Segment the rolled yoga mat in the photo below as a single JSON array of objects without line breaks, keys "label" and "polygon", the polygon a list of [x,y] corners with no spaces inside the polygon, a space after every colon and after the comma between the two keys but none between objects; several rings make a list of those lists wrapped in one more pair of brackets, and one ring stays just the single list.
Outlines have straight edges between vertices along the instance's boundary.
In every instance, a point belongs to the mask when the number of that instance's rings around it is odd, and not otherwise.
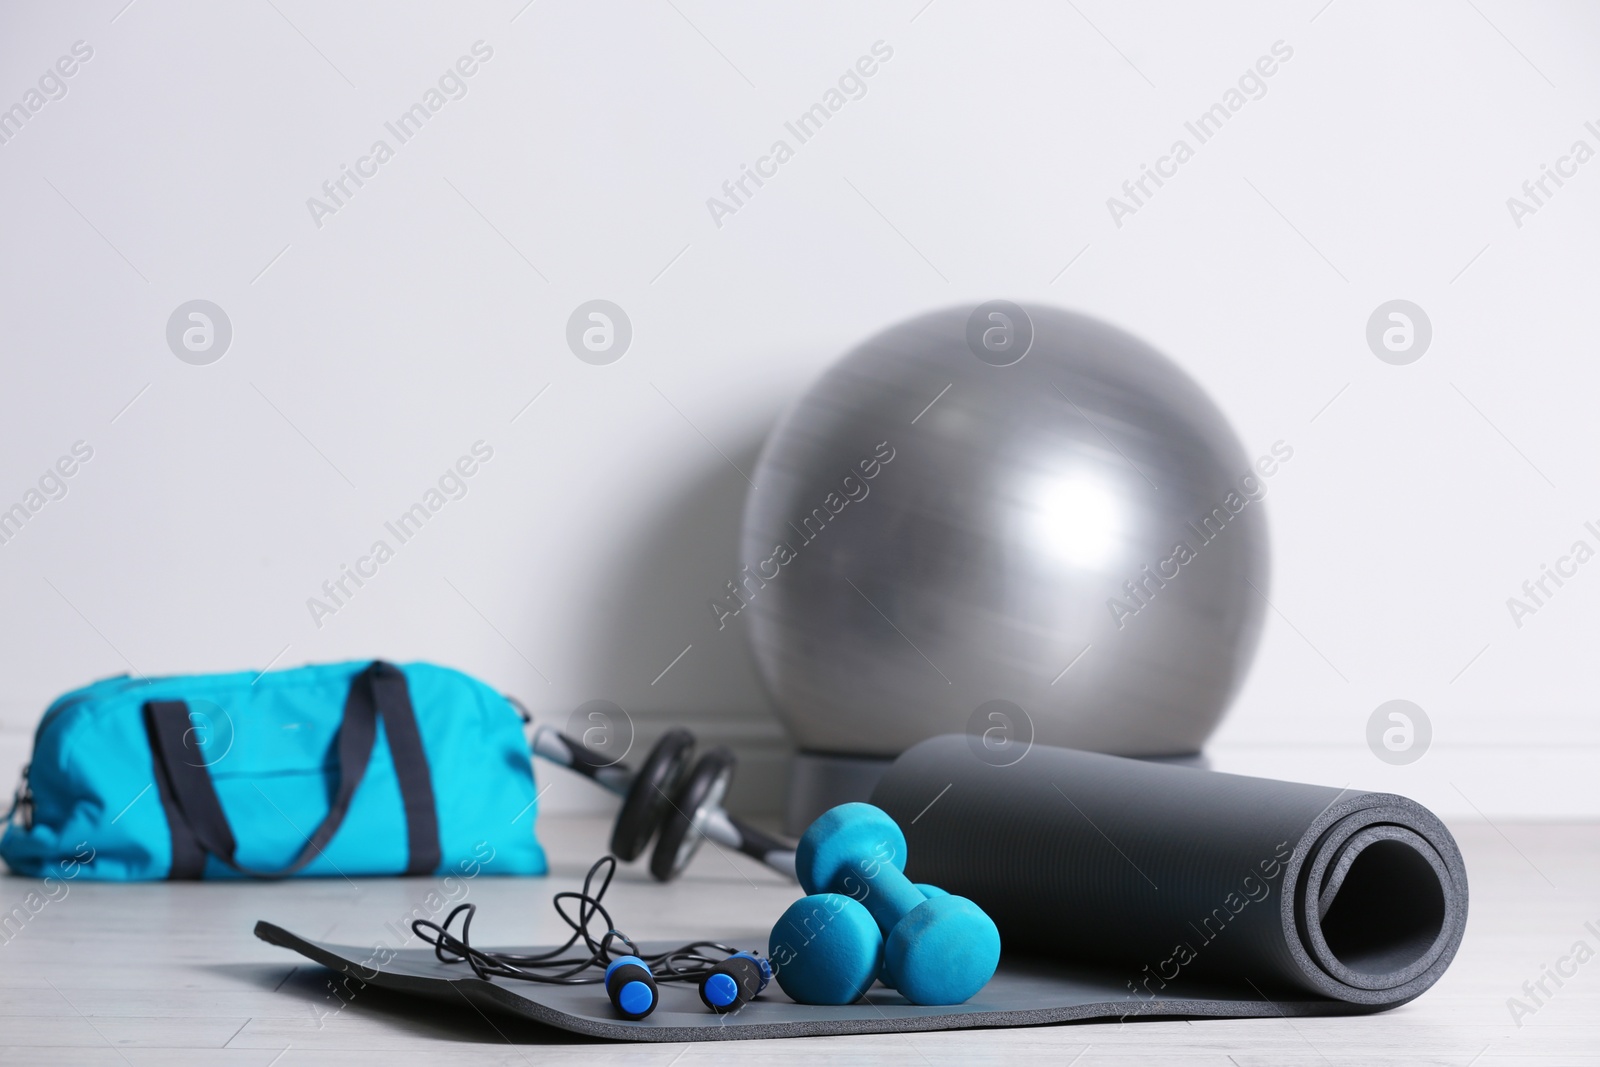
[{"label": "rolled yoga mat", "polygon": [[1248,777],[1037,745],[1007,767],[990,762],[979,738],[951,734],[922,742],[902,755],[879,782],[871,798],[905,830],[908,876],[975,900],[999,925],[1005,955],[1028,954],[1104,970],[1108,982],[1132,1001],[1159,1001],[1215,984],[1253,990],[1264,999],[1322,997],[1372,1011],[1397,1006],[1423,993],[1442,975],[1460,945],[1467,914],[1467,873],[1454,839],[1436,815],[1406,797]]}]

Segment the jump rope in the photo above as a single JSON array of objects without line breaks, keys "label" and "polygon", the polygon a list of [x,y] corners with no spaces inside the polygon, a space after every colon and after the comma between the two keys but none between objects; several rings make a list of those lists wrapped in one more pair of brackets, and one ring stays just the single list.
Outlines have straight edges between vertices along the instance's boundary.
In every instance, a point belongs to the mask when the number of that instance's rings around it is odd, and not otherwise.
[{"label": "jump rope", "polygon": [[[697,983],[702,1001],[719,1015],[736,1010],[763,990],[773,976],[769,962],[758,954],[713,941],[694,941],[658,954],[642,954],[633,940],[619,930],[602,901],[616,871],[619,860],[609,854],[596,861],[587,872],[581,890],[557,892],[551,900],[556,911],[573,932],[562,945],[542,953],[514,953],[473,948],[469,930],[478,907],[473,903],[458,904],[440,924],[423,918],[412,921],[413,933],[434,948],[436,959],[445,964],[466,963],[480,980],[497,978],[557,985],[604,984],[609,998],[620,1013],[631,1020],[645,1017],[653,1011],[658,999],[657,983]],[[605,930],[597,937],[591,928],[598,917]],[[459,935],[450,930],[459,915],[461,919]],[[587,955],[573,953],[580,941]],[[575,902],[576,916],[568,911],[568,902]],[[618,954],[618,944],[627,950]]]}]

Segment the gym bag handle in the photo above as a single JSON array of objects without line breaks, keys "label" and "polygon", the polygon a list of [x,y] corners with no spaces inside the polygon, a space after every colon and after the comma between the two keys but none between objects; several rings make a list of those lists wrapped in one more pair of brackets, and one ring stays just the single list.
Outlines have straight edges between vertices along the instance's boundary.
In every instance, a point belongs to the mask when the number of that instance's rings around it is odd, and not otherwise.
[{"label": "gym bag handle", "polygon": [[378,719],[381,715],[401,792],[408,836],[407,875],[426,875],[438,868],[441,852],[431,779],[404,673],[398,667],[376,660],[352,679],[337,740],[339,781],[328,812],[294,860],[282,868],[267,871],[248,867],[235,860],[237,843],[206,767],[186,760],[185,737],[192,727],[188,706],[183,700],[146,702],[143,709],[154,761],[155,779],[172,835],[171,879],[201,879],[207,852],[240,873],[269,880],[293,875],[313,861],[338,832],[368,765],[375,744]]}]

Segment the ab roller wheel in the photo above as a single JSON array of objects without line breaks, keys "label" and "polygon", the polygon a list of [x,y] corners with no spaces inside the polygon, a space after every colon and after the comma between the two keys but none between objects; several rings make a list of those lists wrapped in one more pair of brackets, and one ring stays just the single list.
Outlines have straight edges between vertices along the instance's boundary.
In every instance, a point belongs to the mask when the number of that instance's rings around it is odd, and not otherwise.
[{"label": "ab roller wheel", "polygon": [[670,881],[685,869],[705,839],[705,826],[712,813],[719,810],[733,779],[735,757],[731,750],[723,746],[717,746],[699,758],[665,815],[650,863],[651,874],[660,881]]},{"label": "ab roller wheel", "polygon": [[623,798],[610,841],[610,852],[623,862],[637,859],[656,840],[649,867],[657,881],[671,881],[681,874],[705,840],[742,852],[789,878],[794,877],[793,843],[761,833],[728,813],[722,805],[732,784],[736,761],[732,750],[720,745],[694,759],[694,737],[685,729],[670,729],[654,745],[637,773],[620,763],[608,761],[577,741],[546,725],[534,726],[530,745],[535,755],[573,770]]},{"label": "ab roller wheel", "polygon": [[692,735],[684,729],[673,729],[664,734],[653,747],[627,793],[615,823],[610,846],[611,852],[625,862],[635,860],[642,854],[668,813],[672,798],[691,758],[694,744]]}]

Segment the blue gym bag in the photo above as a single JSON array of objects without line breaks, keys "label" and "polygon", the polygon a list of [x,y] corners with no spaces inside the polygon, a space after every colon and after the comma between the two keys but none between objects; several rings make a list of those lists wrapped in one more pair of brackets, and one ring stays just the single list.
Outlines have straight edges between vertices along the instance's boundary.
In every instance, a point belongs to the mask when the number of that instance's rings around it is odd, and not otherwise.
[{"label": "blue gym bag", "polygon": [[423,663],[398,666],[378,661],[302,667],[278,672],[103,680],[58,698],[45,713],[36,733],[33,756],[0,846],[0,857],[18,874],[120,880],[314,876],[545,874],[548,865],[533,830],[537,796],[521,715],[506,697],[463,673]]}]

